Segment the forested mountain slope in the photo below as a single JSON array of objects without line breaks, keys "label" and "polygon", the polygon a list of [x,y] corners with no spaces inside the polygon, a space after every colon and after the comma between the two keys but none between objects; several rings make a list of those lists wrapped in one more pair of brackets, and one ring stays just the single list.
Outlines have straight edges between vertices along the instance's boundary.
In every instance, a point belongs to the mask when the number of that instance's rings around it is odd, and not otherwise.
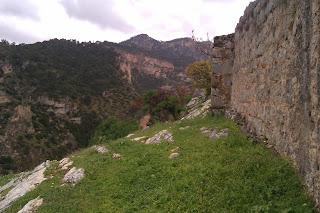
[{"label": "forested mountain slope", "polygon": [[[185,77],[183,77],[183,69],[178,63],[169,60],[172,49],[167,49],[168,57],[161,57],[148,51],[128,45],[105,42],[88,43],[84,42],[80,43],[74,40],[54,39],[49,41],[27,44],[14,45],[2,40],[0,46],[0,173],[6,173],[13,170],[23,170],[29,168],[46,159],[56,159],[77,148],[86,146],[96,126],[103,120],[110,117],[133,118],[133,114],[128,114],[131,100],[150,89],[156,89],[164,85],[174,86],[185,83]],[[185,60],[191,62],[200,58],[196,56]],[[196,49],[195,44],[188,49]]]}]

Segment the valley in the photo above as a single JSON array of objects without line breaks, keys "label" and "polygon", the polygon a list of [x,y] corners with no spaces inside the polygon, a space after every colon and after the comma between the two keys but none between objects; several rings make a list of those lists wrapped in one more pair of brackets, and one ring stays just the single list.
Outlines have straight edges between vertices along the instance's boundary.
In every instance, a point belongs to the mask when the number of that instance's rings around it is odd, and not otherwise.
[{"label": "valley", "polygon": [[[30,168],[44,160],[60,158],[66,154],[79,148],[87,146],[95,128],[104,120],[113,117],[121,119],[140,119],[130,113],[130,102],[150,90],[155,90],[163,86],[172,87],[189,84],[183,71],[189,63],[201,59],[201,52],[196,48],[197,44],[193,40],[188,38],[167,42],[157,41],[145,35],[139,35],[119,44],[107,42],[81,43],[74,40],[60,40],[56,39],[38,43],[14,45],[4,41],[0,43],[0,147],[0,173],[5,174],[11,171],[22,171]],[[156,51],[144,43],[148,42],[161,51]]]}]

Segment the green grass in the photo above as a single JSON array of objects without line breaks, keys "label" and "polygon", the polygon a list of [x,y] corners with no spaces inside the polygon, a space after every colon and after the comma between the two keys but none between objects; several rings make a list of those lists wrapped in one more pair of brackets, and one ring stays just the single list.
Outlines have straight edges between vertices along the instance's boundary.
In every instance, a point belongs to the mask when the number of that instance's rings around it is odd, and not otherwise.
[{"label": "green grass", "polygon": [[14,179],[14,175],[12,174],[7,174],[9,175],[0,176],[0,186],[2,186],[9,182],[13,177]]},{"label": "green grass", "polygon": [[[7,212],[15,212],[31,199],[40,195],[46,201],[38,212],[71,212],[196,212],[301,212],[305,213],[314,212],[313,204],[306,194],[300,180],[289,162],[281,158],[260,144],[255,144],[245,136],[233,122],[222,118],[208,118],[176,123],[159,124],[143,132],[138,132],[135,136],[152,135],[162,129],[167,129],[173,132],[175,142],[171,144],[165,143],[158,145],[148,145],[132,142],[127,139],[121,139],[104,144],[113,152],[122,154],[123,160],[113,160],[111,154],[103,155],[97,153],[90,149],[86,149],[75,153],[71,156],[76,166],[84,168],[86,172],[86,177],[74,187],[61,187],[62,172],[58,172],[51,168],[50,172],[55,174],[54,178],[46,181],[35,190],[17,201]],[[200,127],[230,128],[231,133],[227,138],[213,141],[200,133]],[[174,160],[167,159],[171,149],[181,146],[180,157]],[[192,127],[186,130],[179,130],[179,127],[188,125]]]}]

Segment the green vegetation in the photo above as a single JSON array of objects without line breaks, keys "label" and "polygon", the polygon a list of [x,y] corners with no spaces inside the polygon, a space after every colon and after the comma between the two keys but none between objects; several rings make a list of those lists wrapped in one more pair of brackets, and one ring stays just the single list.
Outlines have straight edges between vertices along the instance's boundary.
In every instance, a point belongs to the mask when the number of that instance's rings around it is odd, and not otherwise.
[{"label": "green vegetation", "polygon": [[14,175],[12,174],[8,174],[10,175],[5,175],[0,177],[0,186],[2,186],[6,184],[8,182],[13,178],[14,178]]},{"label": "green vegetation", "polygon": [[108,89],[121,88],[127,88],[119,75],[116,59],[117,55],[113,50],[102,45],[91,43],[81,43],[74,41],[53,39],[53,40],[37,43],[30,45],[20,45],[0,46],[0,48],[8,51],[6,58],[14,67],[17,78],[20,82],[20,86],[33,87],[28,95],[33,96],[46,94],[51,97],[66,97],[75,98],[96,95],[100,95]]},{"label": "green vegetation", "polygon": [[118,139],[123,137],[134,131],[138,130],[138,125],[136,121],[129,121],[121,120],[114,118],[110,118],[105,121],[101,124],[99,125],[91,141],[93,143],[97,143],[109,141]]},{"label": "green vegetation", "polygon": [[189,65],[186,72],[187,76],[192,79],[194,87],[202,89],[205,89],[207,93],[207,95],[209,95],[211,90],[211,80],[212,70],[212,66],[209,61],[198,61]]},{"label": "green vegetation", "polygon": [[136,98],[135,100],[131,102],[131,107],[140,117],[145,114],[150,113],[152,117],[152,122],[154,123],[160,121],[173,121],[178,119],[183,111],[184,113],[185,106],[191,98],[191,91],[180,87],[181,88],[169,89],[171,90],[165,89],[159,89],[155,91],[153,90],[147,92],[141,97]]},{"label": "green vegetation", "polygon": [[[61,212],[200,212],[297,212],[305,213],[314,212],[313,204],[308,198],[297,175],[289,162],[281,158],[260,144],[255,143],[246,137],[233,122],[221,117],[208,118],[172,123],[158,124],[148,130],[137,132],[136,137],[147,135],[150,136],[165,128],[173,133],[175,142],[156,145],[147,145],[131,141],[125,137],[111,142],[106,139],[105,144],[111,152],[105,155],[99,154],[91,149],[86,149],[76,153],[71,156],[76,166],[85,169],[86,175],[84,179],[74,187],[61,185],[62,172],[57,172],[53,169],[49,170],[56,176],[42,183],[38,189],[28,194],[12,206],[7,212],[16,212],[31,199],[41,195],[45,202],[38,212],[54,213]],[[230,132],[227,138],[212,141],[200,132],[200,127],[229,128]],[[176,160],[169,160],[170,150],[178,146],[181,148],[180,155]],[[113,152],[119,153],[124,157],[120,160],[113,160],[111,156]],[[179,130],[179,127],[191,126],[186,130]]]},{"label": "green vegetation", "polygon": [[149,91],[151,92],[147,92],[144,96],[144,105],[145,103],[144,109],[146,112],[150,112],[154,119],[155,120],[168,120],[177,119],[180,113],[182,112],[183,108],[183,104],[179,102],[178,97],[172,95],[164,92],[158,91],[159,92],[153,91]]},{"label": "green vegetation", "polygon": [[[0,78],[4,79],[0,86],[0,92],[10,97],[11,102],[0,108],[0,135],[5,136],[6,144],[0,147],[0,156],[0,174],[5,174],[15,171],[21,171],[32,167],[47,159],[57,159],[76,149],[87,146],[96,128],[103,120],[112,116],[123,118],[128,116],[129,103],[137,95],[133,87],[124,80],[117,63],[118,53],[112,48],[113,44],[104,43],[78,42],[74,40],[54,39],[53,40],[31,44],[22,44],[18,45],[10,44],[3,39],[0,43]],[[18,105],[31,106],[32,116],[32,121],[17,124],[20,128],[10,125],[10,119]],[[2,67],[12,65],[12,73],[3,74]],[[21,126],[25,129],[35,129],[31,134],[26,131],[22,131]],[[44,103],[47,98],[51,104]],[[60,105],[60,107],[53,106],[56,104]]]}]

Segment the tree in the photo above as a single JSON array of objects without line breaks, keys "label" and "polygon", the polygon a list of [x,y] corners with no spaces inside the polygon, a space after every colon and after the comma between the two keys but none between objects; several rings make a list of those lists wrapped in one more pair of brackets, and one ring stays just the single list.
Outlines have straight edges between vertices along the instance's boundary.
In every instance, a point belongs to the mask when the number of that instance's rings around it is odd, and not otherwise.
[{"label": "tree", "polygon": [[[189,76],[194,82],[195,87],[205,89],[207,94],[205,95],[210,95],[211,91],[211,77],[214,73],[213,65],[214,63],[214,56],[213,52],[214,46],[214,39],[210,39],[209,33],[207,33],[207,38],[205,42],[202,38],[198,38],[195,36],[195,32],[196,31],[192,30],[192,39],[197,43],[196,48],[201,51],[202,54],[206,57],[206,61],[202,61],[203,65],[203,68],[207,71],[199,76],[194,75],[195,79],[191,76]],[[198,82],[198,79],[202,79],[200,84],[196,83],[197,80]],[[204,63],[208,63],[205,66]]]},{"label": "tree", "polygon": [[187,67],[186,73],[188,77],[192,80],[194,87],[201,89],[205,89],[208,96],[210,94],[211,90],[211,83],[212,67],[211,63],[208,61],[198,61],[191,64]]},{"label": "tree", "polygon": [[1,39],[0,44],[6,46],[10,45],[9,41],[5,40],[6,39]]}]

